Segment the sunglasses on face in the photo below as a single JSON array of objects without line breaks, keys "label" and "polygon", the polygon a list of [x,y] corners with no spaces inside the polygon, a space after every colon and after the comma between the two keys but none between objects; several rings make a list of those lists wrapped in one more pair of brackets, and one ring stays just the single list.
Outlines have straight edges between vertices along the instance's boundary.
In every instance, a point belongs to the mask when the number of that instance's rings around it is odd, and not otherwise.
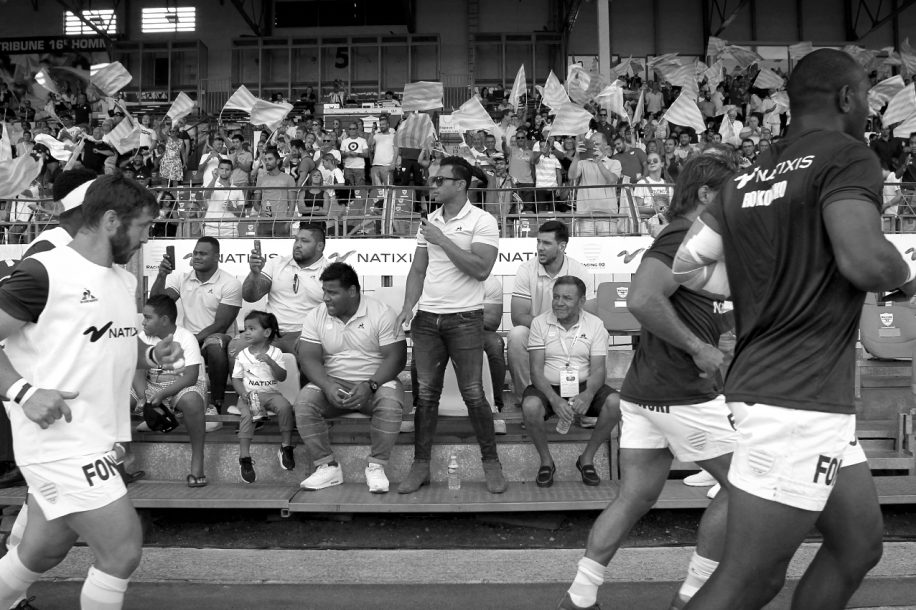
[{"label": "sunglasses on face", "polygon": [[444,181],[448,180],[451,181],[456,181],[460,179],[450,177],[440,176],[434,176],[429,179],[429,184],[434,186],[439,187],[443,185]]}]

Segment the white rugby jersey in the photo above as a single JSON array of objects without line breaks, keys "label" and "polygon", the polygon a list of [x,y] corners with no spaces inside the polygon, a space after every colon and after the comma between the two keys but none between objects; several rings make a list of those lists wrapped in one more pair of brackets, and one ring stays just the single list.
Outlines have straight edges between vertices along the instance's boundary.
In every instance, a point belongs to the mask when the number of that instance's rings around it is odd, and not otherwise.
[{"label": "white rugby jersey", "polygon": [[136,278],[120,267],[103,267],[89,261],[67,246],[40,253],[22,261],[0,288],[0,309],[27,324],[6,339],[6,353],[15,369],[34,387],[79,392],[78,397],[67,402],[73,417],[69,424],[62,418],[45,430],[27,418],[19,406],[8,402],[6,406],[12,425],[16,461],[23,466],[109,451],[115,442],[130,440],[129,389],[138,358],[135,297]]},{"label": "white rugby jersey", "polygon": [[[245,392],[279,392],[279,382],[268,364],[257,360],[249,348],[245,348],[237,355],[231,377],[242,379]],[[275,346],[269,346],[266,354],[279,365],[283,366],[281,350]]]}]

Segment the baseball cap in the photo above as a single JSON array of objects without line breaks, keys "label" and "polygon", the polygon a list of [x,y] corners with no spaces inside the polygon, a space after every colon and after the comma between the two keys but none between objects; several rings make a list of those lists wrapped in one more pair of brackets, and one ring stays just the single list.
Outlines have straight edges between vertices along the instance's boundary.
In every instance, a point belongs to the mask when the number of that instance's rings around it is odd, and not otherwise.
[{"label": "baseball cap", "polygon": [[150,430],[160,432],[167,433],[177,428],[179,424],[176,417],[168,407],[163,404],[154,404],[147,402],[143,408],[143,418]]}]

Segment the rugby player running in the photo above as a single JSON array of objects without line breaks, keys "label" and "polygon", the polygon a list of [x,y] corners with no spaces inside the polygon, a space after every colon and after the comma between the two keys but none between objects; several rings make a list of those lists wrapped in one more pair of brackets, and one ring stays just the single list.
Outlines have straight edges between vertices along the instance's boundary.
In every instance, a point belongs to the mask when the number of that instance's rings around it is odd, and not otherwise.
[{"label": "rugby player running", "polygon": [[685,607],[707,610],[757,609],[766,605],[782,588],[788,563],[811,528],[818,528],[824,541],[794,592],[792,608],[803,610],[842,609],[881,555],[883,523],[874,484],[856,433],[853,387],[857,330],[866,291],[882,291],[902,287],[906,295],[914,294],[916,269],[884,236],[881,230],[882,175],[878,159],[864,143],[869,83],[866,73],[848,54],[823,48],[804,57],[795,67],[787,84],[792,120],[787,136],[762,157],[758,167],[737,176],[693,225],[678,252],[673,271],[686,286],[699,290],[712,277],[712,291],[727,291],[712,270],[725,263],[736,320],[736,350],[724,384],[739,436],[729,472],[730,491],[725,552],[716,572]]}]

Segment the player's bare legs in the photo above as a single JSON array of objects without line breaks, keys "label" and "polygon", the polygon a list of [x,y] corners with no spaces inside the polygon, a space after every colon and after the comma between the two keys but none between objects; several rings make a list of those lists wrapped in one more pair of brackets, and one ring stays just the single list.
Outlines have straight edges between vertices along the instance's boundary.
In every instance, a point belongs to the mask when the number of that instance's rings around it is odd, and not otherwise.
[{"label": "player's bare legs", "polygon": [[821,547],[800,581],[793,597],[792,608],[796,610],[823,610],[845,608],[848,601],[870,569],[878,563],[882,554],[883,520],[873,480],[867,463],[863,462],[840,469],[838,479],[827,503],[816,524],[824,539]]},{"label": "player's bare legs", "polygon": [[777,594],[784,584],[786,569],[797,548],[814,526],[820,513],[797,508],[760,498],[732,486],[730,491],[725,548],[722,560],[714,574],[685,607],[696,610],[745,610],[761,608]]},{"label": "player's bare legs", "polygon": [[204,476],[204,450],[206,430],[204,399],[197,392],[186,392],[176,404],[176,409],[182,411],[185,425],[188,431],[192,453],[191,464],[191,474],[198,478]]},{"label": "player's bare legs", "polygon": [[77,539],[78,535],[67,526],[63,519],[47,520],[37,501],[30,497],[27,505],[28,517],[26,528],[21,541],[17,547],[20,559],[25,567],[36,572],[44,572],[58,565],[66,555]]}]

